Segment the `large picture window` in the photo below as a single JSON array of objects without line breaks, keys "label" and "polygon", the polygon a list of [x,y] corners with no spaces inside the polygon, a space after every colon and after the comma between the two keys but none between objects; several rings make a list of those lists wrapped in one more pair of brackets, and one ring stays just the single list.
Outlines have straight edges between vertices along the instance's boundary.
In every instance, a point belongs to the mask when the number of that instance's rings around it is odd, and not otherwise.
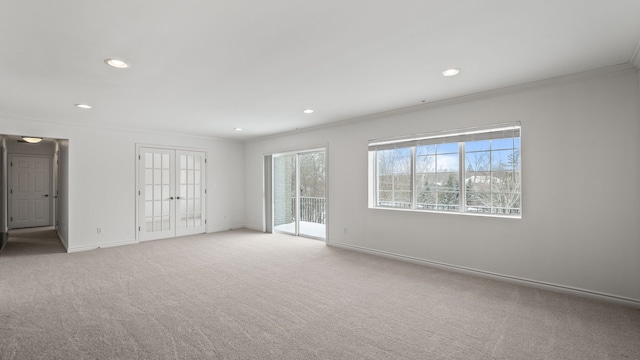
[{"label": "large picture window", "polygon": [[369,142],[371,182],[370,180],[370,206],[381,208],[396,208],[416,210],[455,212],[499,215],[519,217],[521,213],[521,179],[520,126],[515,124],[490,128],[476,129],[396,139],[383,139]]}]

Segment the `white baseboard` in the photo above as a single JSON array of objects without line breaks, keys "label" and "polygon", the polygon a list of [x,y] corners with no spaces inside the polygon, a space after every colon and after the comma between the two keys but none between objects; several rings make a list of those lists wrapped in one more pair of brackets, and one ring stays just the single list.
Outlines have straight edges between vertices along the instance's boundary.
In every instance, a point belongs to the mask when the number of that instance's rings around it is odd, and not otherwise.
[{"label": "white baseboard", "polygon": [[237,224],[235,225],[223,226],[208,228],[207,229],[206,233],[213,233],[226,231],[240,229],[245,228],[245,225],[241,225]]},{"label": "white baseboard", "polygon": [[243,228],[260,232],[264,232],[265,231],[262,226],[262,225],[257,226],[251,225],[245,225],[241,227]]},{"label": "white baseboard", "polygon": [[120,246],[138,244],[137,240],[126,240],[128,241],[123,241],[108,243],[94,244],[85,246],[75,247],[71,247],[67,249],[67,253],[72,253],[86,251],[93,250],[101,248],[107,248]]},{"label": "white baseboard", "polygon": [[407,262],[441,269],[453,271],[516,284],[536,288],[598,300],[636,308],[640,308],[640,300],[594,291],[557,284],[545,282],[513,276],[496,273],[428,260],[368,248],[359,246],[336,242],[331,242],[326,245],[335,247]]}]

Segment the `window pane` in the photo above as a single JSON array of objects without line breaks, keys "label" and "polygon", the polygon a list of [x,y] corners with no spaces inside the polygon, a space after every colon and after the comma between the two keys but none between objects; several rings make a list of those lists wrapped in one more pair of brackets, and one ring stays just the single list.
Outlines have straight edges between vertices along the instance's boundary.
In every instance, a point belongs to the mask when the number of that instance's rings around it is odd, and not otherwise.
[{"label": "window pane", "polygon": [[380,175],[378,179],[379,179],[379,189],[382,190],[392,190],[393,188],[393,175]]},{"label": "window pane", "polygon": [[411,158],[409,157],[402,157],[398,158],[395,158],[393,164],[393,173],[396,174],[411,174]]},{"label": "window pane", "polygon": [[[520,137],[506,138],[501,137],[510,134],[502,130],[492,134],[488,129],[477,137],[485,140],[467,141],[469,133],[447,135],[446,139],[431,137],[425,137],[424,143],[441,140],[447,143],[414,146],[403,146],[402,142],[396,143],[397,148],[376,151],[375,170],[375,184],[377,188],[377,206],[411,208],[413,199],[417,200],[414,208],[419,209],[443,211],[465,211],[476,213],[507,215],[520,215],[521,174]],[[514,126],[514,134],[519,134],[519,126]],[[461,198],[461,190],[465,190],[466,198]],[[460,206],[463,200],[466,204],[465,208]],[[460,148],[464,148],[464,153],[460,153]],[[403,144],[412,144],[413,140]],[[462,159],[463,168],[460,163]]]},{"label": "window pane", "polygon": [[459,146],[457,142],[456,143],[438,144],[437,147],[437,153],[440,154],[458,153],[459,151]]},{"label": "window pane", "polygon": [[422,209],[434,209],[437,202],[437,193],[428,191],[425,190],[418,193],[417,198],[418,205],[417,208]]},{"label": "window pane", "polygon": [[436,145],[424,145],[420,146],[416,146],[416,154],[417,156],[430,155],[436,154]]},{"label": "window pane", "polygon": [[513,150],[501,150],[497,151],[491,151],[492,164],[491,166],[493,171],[508,170],[512,170],[517,161]]},{"label": "window pane", "polygon": [[483,151],[487,151],[491,149],[491,144],[490,140],[482,140],[478,141],[470,141],[465,143],[465,148],[466,152]]},{"label": "window pane", "polygon": [[494,209],[494,213],[511,214],[512,209],[519,209],[520,195],[517,193],[493,193],[492,200],[492,205]]},{"label": "window pane", "polygon": [[455,171],[457,174],[459,167],[459,157],[457,153],[450,155],[437,155],[437,172],[448,172]]},{"label": "window pane", "polygon": [[392,201],[392,196],[393,192],[391,191],[380,191],[379,194],[379,201],[382,202]]},{"label": "window pane", "polygon": [[512,138],[508,138],[504,139],[497,139],[491,140],[491,150],[511,149],[514,148],[514,139]]},{"label": "window pane", "polygon": [[466,172],[481,171],[489,171],[491,164],[491,159],[490,150],[485,152],[471,152],[473,153],[466,152],[465,158],[466,166]]},{"label": "window pane", "polygon": [[153,166],[153,162],[152,157],[153,159],[153,154],[151,153],[145,153],[145,168],[152,168]]},{"label": "window pane", "polygon": [[435,172],[436,158],[433,154],[429,156],[417,156],[416,161],[416,173],[418,174],[431,172]]},{"label": "window pane", "polygon": [[395,175],[393,181],[394,181],[393,188],[395,190],[402,190],[407,191],[411,190],[411,182],[412,180],[410,175]]},{"label": "window pane", "polygon": [[163,154],[162,157],[162,168],[165,169],[169,169],[170,164],[169,163],[169,154]]}]

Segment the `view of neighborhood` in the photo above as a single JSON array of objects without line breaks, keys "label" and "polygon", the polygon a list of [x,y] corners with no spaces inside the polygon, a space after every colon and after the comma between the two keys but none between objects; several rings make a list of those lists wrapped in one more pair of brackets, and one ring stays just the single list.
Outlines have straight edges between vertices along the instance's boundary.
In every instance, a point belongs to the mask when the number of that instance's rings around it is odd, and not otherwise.
[{"label": "view of neighborhood", "polygon": [[521,214],[521,190],[520,137],[473,141],[410,146],[376,151],[376,204],[380,207],[386,207],[425,210],[450,211],[512,215]]}]

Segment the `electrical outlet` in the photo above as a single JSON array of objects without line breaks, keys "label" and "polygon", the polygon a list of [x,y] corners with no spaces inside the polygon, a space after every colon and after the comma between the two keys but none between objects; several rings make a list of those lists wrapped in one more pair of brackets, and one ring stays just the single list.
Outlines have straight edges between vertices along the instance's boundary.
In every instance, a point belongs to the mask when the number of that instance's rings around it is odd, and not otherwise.
[{"label": "electrical outlet", "polygon": [[103,233],[103,228],[101,227],[97,227],[97,234],[100,235]]},{"label": "electrical outlet", "polygon": [[345,235],[348,234],[348,229],[346,226],[343,230],[343,232]]}]

